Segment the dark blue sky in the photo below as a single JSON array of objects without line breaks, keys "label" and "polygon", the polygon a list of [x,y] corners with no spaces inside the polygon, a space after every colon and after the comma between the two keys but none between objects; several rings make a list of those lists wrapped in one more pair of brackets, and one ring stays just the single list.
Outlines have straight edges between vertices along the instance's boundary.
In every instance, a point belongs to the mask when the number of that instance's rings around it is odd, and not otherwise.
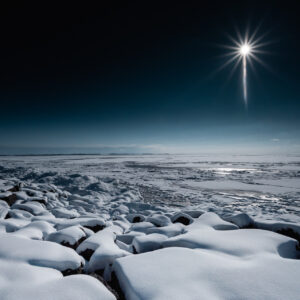
[{"label": "dark blue sky", "polygon": [[[250,152],[264,150],[298,151],[300,143],[300,104],[299,100],[300,66],[300,29],[299,10],[295,1],[212,1],[204,5],[200,1],[160,2],[129,1],[121,4],[113,3],[100,7],[33,7],[9,8],[1,12],[1,85],[0,152],[11,152],[18,148],[102,147],[109,146],[124,149],[140,148],[142,152],[161,151],[165,152],[176,151],[180,152],[242,149]],[[252,31],[262,22],[259,34],[267,34],[263,40],[273,42],[263,48],[271,54],[261,54],[260,58],[273,70],[268,70],[255,63],[255,73],[249,70],[248,82],[249,104],[245,110],[241,85],[241,68],[228,80],[232,65],[219,72],[214,73],[227,59],[219,57],[228,51],[217,44],[231,44],[226,34],[235,35],[235,27],[244,32],[247,25]]]}]

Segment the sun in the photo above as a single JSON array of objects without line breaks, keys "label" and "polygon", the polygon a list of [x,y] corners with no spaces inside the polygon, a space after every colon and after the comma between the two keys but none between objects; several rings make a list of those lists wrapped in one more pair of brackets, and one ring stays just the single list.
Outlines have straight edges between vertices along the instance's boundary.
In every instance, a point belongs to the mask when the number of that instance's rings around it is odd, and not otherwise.
[{"label": "sun", "polygon": [[237,32],[237,37],[235,38],[229,35],[228,36],[232,43],[231,45],[221,45],[221,47],[230,50],[222,56],[228,58],[226,62],[220,67],[218,71],[222,70],[224,68],[229,65],[233,64],[233,67],[229,76],[230,79],[239,65],[243,66],[242,67],[242,76],[243,96],[246,109],[248,104],[247,78],[247,74],[248,64],[252,68],[254,68],[253,61],[255,61],[261,64],[266,67],[266,64],[258,57],[260,53],[261,54],[268,53],[261,48],[273,42],[270,41],[262,41],[266,34],[260,35],[262,36],[257,36],[259,25],[250,36],[248,28],[243,37],[238,29]]},{"label": "sun", "polygon": [[242,45],[241,44],[240,50],[240,54],[243,56],[248,56],[246,55],[250,54],[251,50],[251,46],[247,43],[246,43]]}]

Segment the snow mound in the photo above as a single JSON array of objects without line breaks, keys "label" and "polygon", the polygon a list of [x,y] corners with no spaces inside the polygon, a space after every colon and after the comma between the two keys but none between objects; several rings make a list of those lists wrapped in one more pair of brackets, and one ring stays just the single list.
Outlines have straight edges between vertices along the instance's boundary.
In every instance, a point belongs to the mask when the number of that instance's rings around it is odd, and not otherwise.
[{"label": "snow mound", "polygon": [[106,223],[104,219],[99,217],[98,218],[90,217],[78,217],[80,218],[68,219],[57,219],[56,224],[56,228],[59,230],[72,226],[76,225],[80,225],[90,229],[96,232],[103,229],[106,225]]},{"label": "snow mound", "polygon": [[193,219],[190,215],[182,212],[179,212],[175,214],[171,217],[171,221],[174,223],[182,223],[184,225],[188,225],[192,223],[193,223],[194,220]]},{"label": "snow mound", "polygon": [[146,235],[138,236],[134,238],[132,244],[136,253],[140,253],[152,251],[161,248],[163,243],[167,238],[165,235],[160,234],[156,233]]},{"label": "snow mound", "polygon": [[50,234],[56,231],[52,225],[47,222],[43,221],[34,221],[14,232],[13,231],[13,235],[21,236],[22,237],[26,237],[30,239],[37,239],[41,240],[44,239]]},{"label": "snow mound", "polygon": [[203,214],[198,218],[193,220],[195,221],[190,225],[186,227],[186,230],[189,231],[200,228],[204,226],[207,226],[212,228],[216,230],[231,230],[238,229],[238,226],[235,225],[229,222],[227,222],[222,219],[216,214],[212,212],[208,212]]},{"label": "snow mound", "polygon": [[116,235],[119,234],[123,233],[123,229],[118,226],[114,225],[103,229],[103,230],[96,233],[88,238],[80,244],[76,250],[77,252],[88,260],[89,260],[90,257],[98,247],[103,246],[110,245],[114,244],[115,238],[116,240]]},{"label": "snow mound", "polygon": [[0,259],[1,268],[0,271],[0,288],[1,292],[0,296],[1,300],[17,300],[21,299],[28,300],[34,299],[53,300],[51,299],[60,300],[70,299],[74,300],[79,299],[94,300],[99,299],[108,300],[112,300],[116,299],[101,282],[87,275],[76,275],[65,277],[63,278],[61,273],[58,271],[53,269],[29,265],[25,263],[17,261]]},{"label": "snow mound", "polygon": [[65,246],[74,247],[74,248],[82,242],[87,236],[85,229],[81,226],[73,226],[54,232],[47,236],[46,240],[62,244]]},{"label": "snow mound", "polygon": [[274,299],[299,299],[299,287],[298,282],[300,274],[300,260],[285,259],[277,255],[262,254],[251,256],[247,259],[218,252],[206,250],[194,250],[175,247],[117,259],[114,269],[120,285],[128,300],[134,300],[187,299],[191,300],[204,299],[236,299],[255,300]]},{"label": "snow mound", "polygon": [[254,255],[261,253],[279,254],[280,256],[288,258],[297,258],[299,254],[296,249],[297,247],[297,241],[293,239],[272,232],[256,229],[247,229],[220,231],[209,228],[201,228],[169,239],[163,243],[163,247],[182,247],[194,249],[207,249],[241,257]]},{"label": "snow mound", "polygon": [[185,228],[181,223],[177,223],[162,227],[158,227],[150,228],[147,230],[147,234],[154,233],[162,234],[168,237],[171,237],[179,235],[183,233]]},{"label": "snow mound", "polygon": [[1,234],[0,237],[1,242],[0,245],[0,259],[14,260],[17,261],[26,262],[32,265],[39,266],[47,267],[56,269],[60,271],[75,270],[81,267],[84,263],[83,258],[77,254],[74,250],[66,247],[64,247],[58,244],[46,241],[32,240],[23,237],[15,236],[12,234]]},{"label": "snow mound", "polygon": [[159,214],[155,214],[146,218],[146,221],[151,223],[156,226],[161,227],[169,225],[171,222],[171,221],[167,216]]}]

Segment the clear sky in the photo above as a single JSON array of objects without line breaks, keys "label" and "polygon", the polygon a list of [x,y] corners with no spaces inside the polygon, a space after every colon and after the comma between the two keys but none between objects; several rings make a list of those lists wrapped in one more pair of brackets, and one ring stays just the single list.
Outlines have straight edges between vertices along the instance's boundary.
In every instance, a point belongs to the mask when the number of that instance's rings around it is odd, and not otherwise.
[{"label": "clear sky", "polygon": [[[300,72],[300,29],[299,10],[295,1],[211,1],[206,5],[198,1],[124,1],[120,4],[112,2],[101,7],[69,7],[43,6],[10,8],[1,11],[0,88],[1,109],[0,126],[0,153],[22,152],[24,148],[37,149],[46,148],[53,152],[62,152],[66,149],[91,149],[95,152],[105,149],[109,152],[186,152],[209,151],[271,151],[275,150],[297,152],[300,148],[300,103],[299,94]],[[233,65],[216,72],[227,60],[222,55],[228,52],[221,44],[232,44],[227,34],[236,36],[236,28],[244,33],[247,27],[253,32],[260,23],[259,35],[264,35],[263,42],[271,42],[263,47],[268,53],[259,54],[260,59],[268,65],[267,69],[257,63],[254,64],[255,70],[248,69],[248,109],[244,106],[240,66],[229,80]]]}]

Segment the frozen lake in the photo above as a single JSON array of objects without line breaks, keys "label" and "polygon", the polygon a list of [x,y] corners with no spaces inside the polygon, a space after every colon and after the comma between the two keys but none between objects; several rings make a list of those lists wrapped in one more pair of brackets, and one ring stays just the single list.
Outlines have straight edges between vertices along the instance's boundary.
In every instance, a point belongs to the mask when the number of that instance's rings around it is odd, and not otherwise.
[{"label": "frozen lake", "polygon": [[[13,178],[18,180],[41,183],[51,182],[68,191],[84,196],[100,198],[108,201],[114,197],[118,190],[127,189],[133,197],[152,205],[173,208],[190,208],[216,212],[223,216],[244,212],[256,218],[300,222],[300,156],[283,156],[195,155],[111,155],[62,155],[60,156],[22,156],[0,157],[0,175],[2,179]],[[100,183],[102,187],[95,185],[95,181]]]}]

